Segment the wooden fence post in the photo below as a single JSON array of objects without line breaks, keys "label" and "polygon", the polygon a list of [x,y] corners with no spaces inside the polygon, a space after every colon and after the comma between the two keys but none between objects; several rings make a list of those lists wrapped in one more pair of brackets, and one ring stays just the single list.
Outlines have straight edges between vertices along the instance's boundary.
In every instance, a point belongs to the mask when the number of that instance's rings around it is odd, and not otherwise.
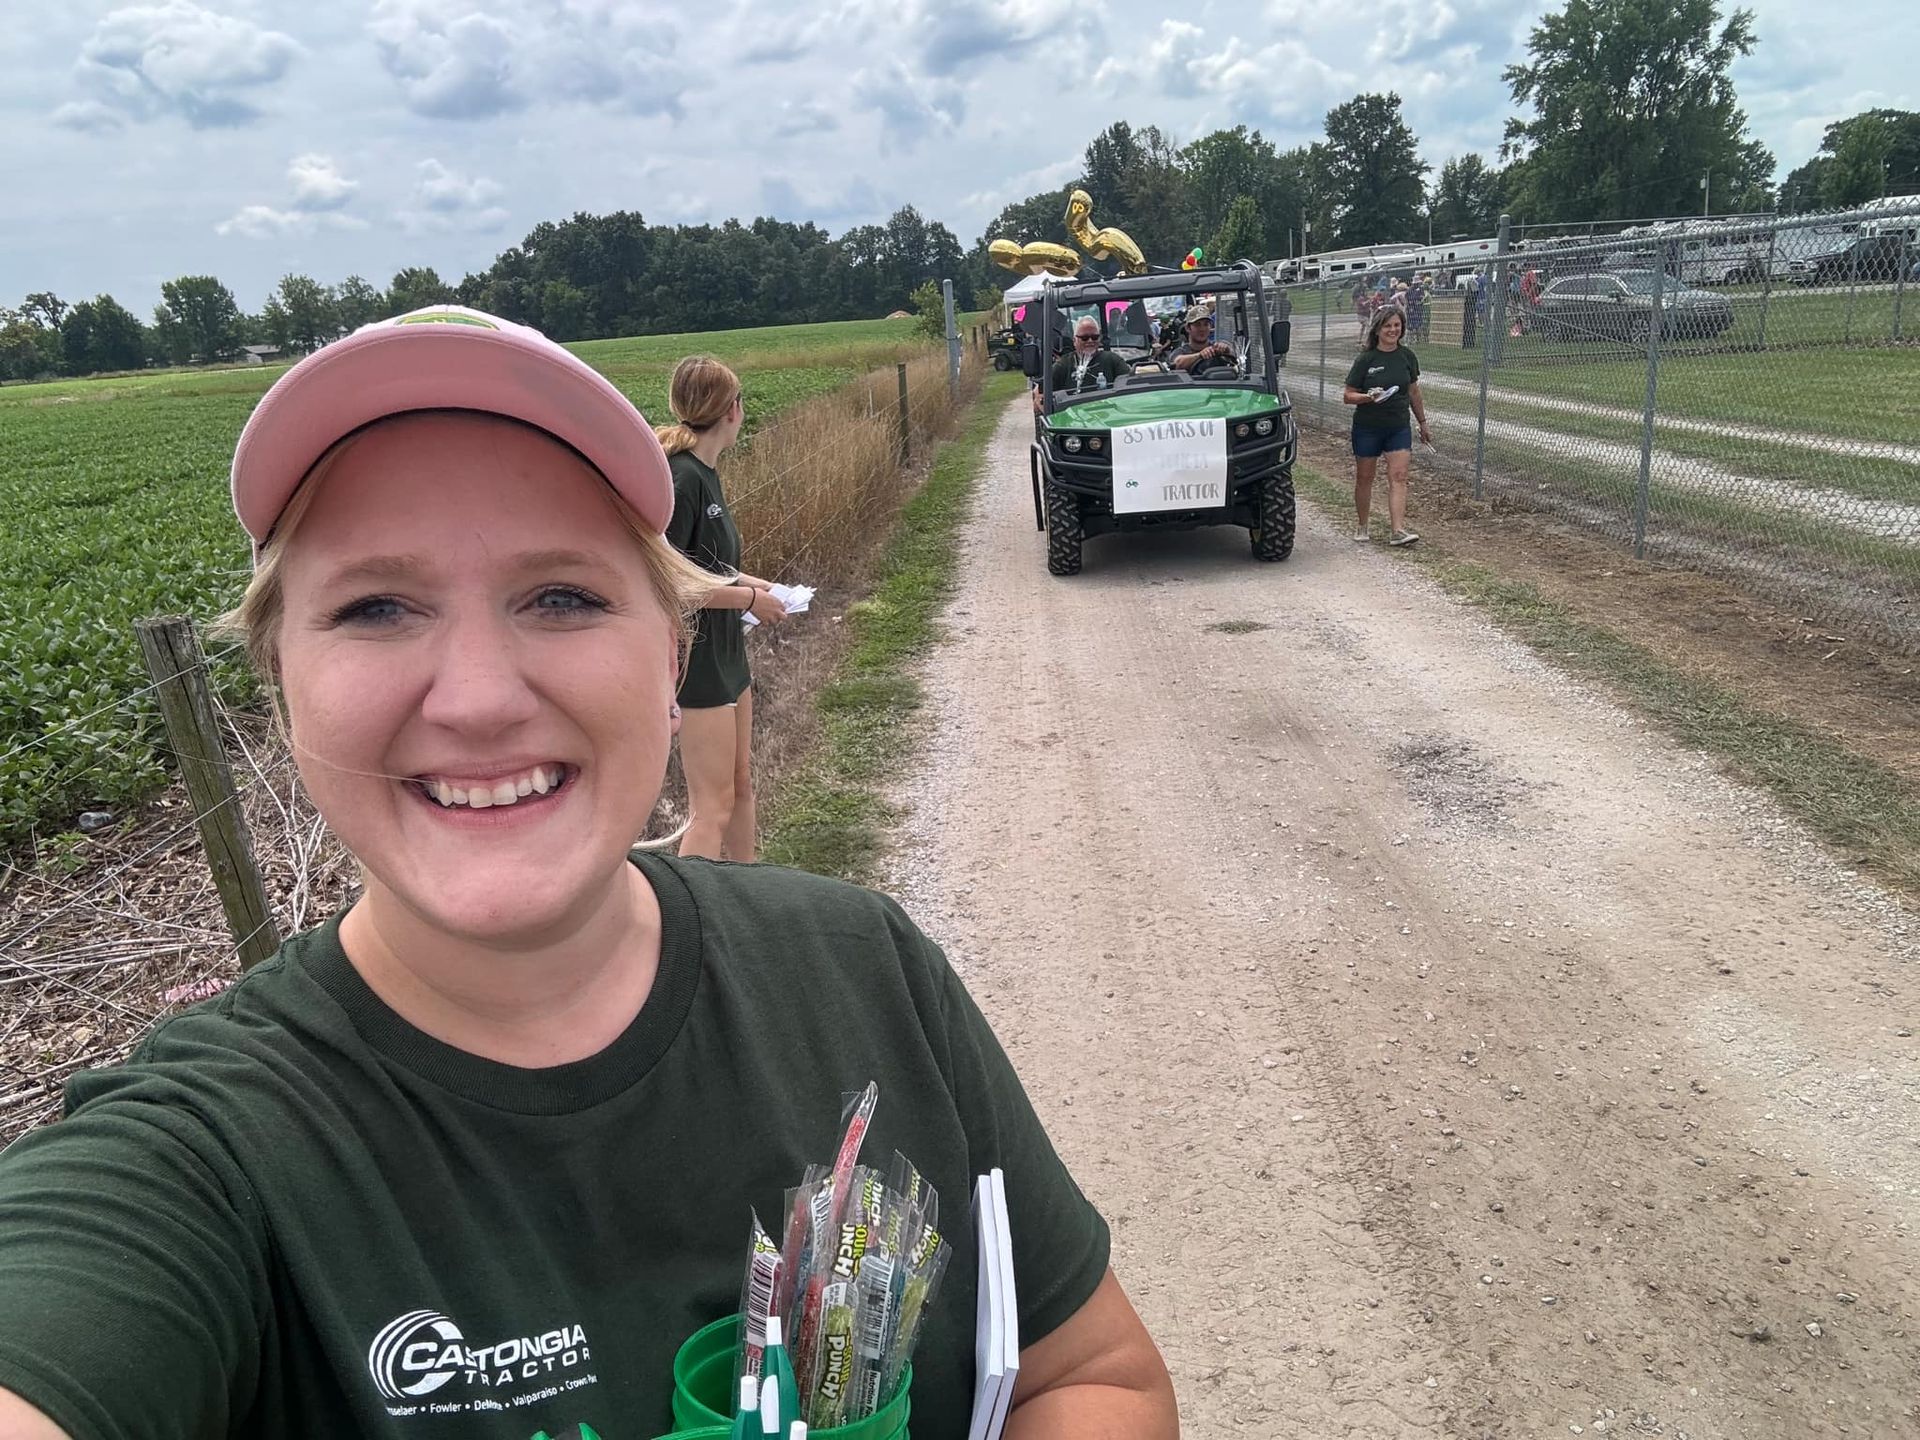
[{"label": "wooden fence post", "polygon": [[254,856],[213,709],[202,652],[190,622],[183,617],[165,616],[137,621],[135,628],[155,690],[169,742],[185,783],[203,845],[244,970],[276,952],[279,938]]},{"label": "wooden fence post", "polygon": [[898,388],[898,403],[900,434],[901,458],[903,463],[909,458],[911,433],[907,368],[905,362],[896,365]]}]

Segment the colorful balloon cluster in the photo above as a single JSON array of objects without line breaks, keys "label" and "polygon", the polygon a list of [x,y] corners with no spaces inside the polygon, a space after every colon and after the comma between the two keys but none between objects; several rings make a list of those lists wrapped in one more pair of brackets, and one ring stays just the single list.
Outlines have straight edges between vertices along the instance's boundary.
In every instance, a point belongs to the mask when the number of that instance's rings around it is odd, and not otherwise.
[{"label": "colorful balloon cluster", "polygon": [[1200,267],[1204,262],[1204,252],[1202,247],[1195,245],[1182,260],[1182,270],[1192,270]]}]

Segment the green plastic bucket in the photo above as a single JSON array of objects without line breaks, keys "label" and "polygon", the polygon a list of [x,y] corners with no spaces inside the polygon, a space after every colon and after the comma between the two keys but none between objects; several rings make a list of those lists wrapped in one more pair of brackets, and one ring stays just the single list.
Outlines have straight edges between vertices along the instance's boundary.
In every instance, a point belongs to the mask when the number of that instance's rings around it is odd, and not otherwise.
[{"label": "green plastic bucket", "polygon": [[[672,1412],[676,1427],[675,1440],[692,1440],[693,1436],[707,1437],[714,1426],[723,1436],[730,1425],[737,1399],[734,1369],[739,1333],[739,1318],[736,1314],[705,1326],[684,1342],[674,1358]],[[872,1416],[846,1425],[810,1432],[810,1440],[909,1440],[908,1427],[912,1370],[909,1364],[896,1396]]]}]

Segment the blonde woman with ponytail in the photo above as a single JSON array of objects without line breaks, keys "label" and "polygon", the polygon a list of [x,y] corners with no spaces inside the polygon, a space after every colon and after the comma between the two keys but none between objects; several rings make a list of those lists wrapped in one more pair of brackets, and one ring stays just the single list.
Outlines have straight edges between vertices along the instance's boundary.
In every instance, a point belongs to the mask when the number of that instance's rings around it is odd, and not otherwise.
[{"label": "blonde woman with ponytail", "polygon": [[738,571],[742,545],[715,467],[720,456],[736,441],[744,420],[741,384],[730,368],[710,357],[694,356],[680,362],[671,379],[668,404],[676,423],[655,428],[673,472],[674,508],[665,538],[702,569],[730,579],[715,584],[698,613],[696,631],[677,695],[682,717],[679,744],[689,801],[689,819],[679,854],[751,863],[757,856],[757,815],[751,780],[752,689],[742,612],[750,613],[763,624],[778,623],[787,613],[767,581]]}]

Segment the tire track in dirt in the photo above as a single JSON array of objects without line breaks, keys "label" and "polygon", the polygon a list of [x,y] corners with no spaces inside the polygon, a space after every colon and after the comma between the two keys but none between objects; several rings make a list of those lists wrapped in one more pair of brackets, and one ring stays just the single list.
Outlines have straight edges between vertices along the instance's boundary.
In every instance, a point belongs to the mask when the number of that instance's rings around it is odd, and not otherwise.
[{"label": "tire track in dirt", "polygon": [[[1508,1436],[1589,1432],[1705,1436],[1914,1433],[1916,1150],[1920,1101],[1904,912],[1847,876],[1766,806],[1487,628],[1383,552],[1348,541],[1309,511],[1293,561],[1258,567],[1238,531],[1094,541],[1080,578],[1048,578],[1027,492],[1025,414],[1012,409],[993,443],[945,644],[927,667],[933,725],[920,771],[900,786],[906,817],[894,888],[949,950],[999,1030],[1070,1165],[1115,1226],[1115,1265],[1169,1357],[1189,1435]],[[1207,629],[1227,620],[1273,627],[1237,636]]]}]

